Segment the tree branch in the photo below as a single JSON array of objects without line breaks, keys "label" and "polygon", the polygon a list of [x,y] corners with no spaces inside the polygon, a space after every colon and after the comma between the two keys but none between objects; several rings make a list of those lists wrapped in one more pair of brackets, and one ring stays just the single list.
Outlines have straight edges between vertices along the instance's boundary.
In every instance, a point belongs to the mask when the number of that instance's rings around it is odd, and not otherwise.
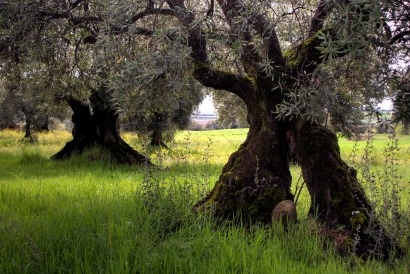
[{"label": "tree branch", "polygon": [[73,9],[80,5],[83,1],[84,0],[76,0],[76,1],[70,4],[70,9]]},{"label": "tree branch", "polygon": [[159,9],[148,7],[145,10],[133,16],[129,23],[127,24],[132,24],[141,19],[147,16],[152,15],[165,15],[172,16],[176,17],[176,14],[174,10],[168,9],[163,9],[159,8]]},{"label": "tree branch", "polygon": [[392,45],[397,42],[403,39],[405,36],[410,35],[410,30],[405,30],[407,31],[403,31],[395,35],[389,40],[389,44]]},{"label": "tree branch", "polygon": [[[139,20],[151,15],[163,15],[172,16],[176,17],[177,15],[174,10],[168,9],[159,9],[148,7],[145,10],[133,16],[130,21],[125,23],[125,25],[115,26],[111,27],[110,29],[110,33],[116,35],[128,32],[130,28],[130,26],[137,22]],[[154,33],[152,32],[154,31],[143,28],[137,28],[135,32],[133,33],[137,34],[150,36]]]},{"label": "tree branch", "polygon": [[315,35],[317,32],[323,28],[324,21],[333,7],[328,0],[321,0],[318,5],[313,16],[311,20],[309,34],[309,36]]},{"label": "tree branch", "polygon": [[214,11],[214,0],[211,0],[210,6],[206,14],[207,17],[209,17],[213,15]]},{"label": "tree branch", "polygon": [[184,4],[184,0],[167,0],[168,5],[175,11],[176,16],[181,23],[186,29],[188,34],[188,38],[187,40],[188,46],[192,49],[191,56],[195,61],[204,64],[208,65],[208,58],[206,48],[206,40],[204,36],[203,32],[199,24],[195,24],[195,17],[193,13],[187,10]]},{"label": "tree branch", "polygon": [[247,73],[251,75],[258,75],[258,64],[262,59],[252,42],[252,36],[250,33],[250,28],[249,24],[245,25],[239,24],[235,24],[235,18],[243,18],[245,22],[249,20],[245,17],[244,19],[241,15],[242,4],[237,2],[236,0],[218,0],[218,2],[221,7],[226,19],[231,28],[230,34],[230,38],[232,41],[231,45],[241,45],[241,61],[244,68]]},{"label": "tree branch", "polygon": [[255,89],[255,85],[251,79],[237,74],[226,72],[212,68],[209,62],[206,47],[206,40],[199,24],[195,24],[195,17],[193,13],[187,10],[183,0],[167,0],[169,7],[174,10],[178,15],[177,17],[181,23],[187,30],[188,34],[188,38],[187,42],[192,51],[191,56],[194,61],[194,68],[193,77],[206,87],[210,87],[221,90],[225,90],[233,93],[244,99],[250,96]]},{"label": "tree branch", "polygon": [[[320,0],[317,6],[313,16],[310,23],[309,36],[294,46],[291,50],[290,58],[287,59],[287,66],[293,70],[297,74],[301,72],[309,74],[313,72],[323,61],[321,53],[317,48],[322,42],[317,35],[319,31],[327,32],[331,35],[334,35],[334,30],[330,29],[324,30],[324,22],[328,17],[330,13],[334,6],[334,2],[330,2],[327,0]],[[345,2],[345,0],[340,0],[337,2]],[[347,53],[341,53],[340,57],[341,56]]]},{"label": "tree branch", "polygon": [[245,102],[249,99],[248,97],[256,90],[256,86],[252,79],[241,75],[214,69],[209,66],[200,63],[196,63],[193,75],[202,85],[213,88],[219,90],[225,90],[233,93],[237,95]]}]

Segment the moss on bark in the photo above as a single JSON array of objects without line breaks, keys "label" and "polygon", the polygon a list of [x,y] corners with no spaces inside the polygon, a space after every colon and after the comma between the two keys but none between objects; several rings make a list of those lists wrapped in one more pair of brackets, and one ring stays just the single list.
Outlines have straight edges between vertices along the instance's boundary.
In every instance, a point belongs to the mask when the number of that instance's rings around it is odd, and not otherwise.
[{"label": "moss on bark", "polygon": [[150,164],[149,159],[135,150],[124,141],[119,134],[117,125],[118,119],[118,115],[115,110],[108,107],[100,107],[105,103],[104,98],[94,97],[92,101],[94,101],[92,115],[89,106],[75,99],[70,99],[69,103],[73,111],[72,119],[74,126],[72,134],[74,139],[66,143],[65,147],[51,157],[54,160],[64,160],[69,158],[74,155],[82,154],[86,149],[97,146],[109,153],[114,161],[121,164],[129,164],[133,165],[144,164]]},{"label": "moss on bark", "polygon": [[305,122],[298,127],[296,146],[296,158],[302,169],[302,173],[310,194],[312,202],[310,213],[317,215],[319,219],[325,226],[327,231],[338,231],[342,230],[341,234],[345,235],[346,243],[354,241],[356,254],[365,256],[372,255],[377,255],[383,258],[388,258],[393,250],[402,252],[391,236],[386,233],[382,226],[374,216],[374,210],[357,178],[355,170],[347,165],[341,158],[336,135],[327,129],[317,124]]},{"label": "moss on bark", "polygon": [[265,107],[264,109],[258,107],[258,112],[251,112],[254,116],[259,115],[263,115],[252,119],[259,120],[258,124],[252,124],[246,140],[235,153],[231,155],[220,176],[215,186],[209,195],[197,203],[194,209],[198,211],[205,210],[212,210],[217,217],[224,219],[240,215],[242,219],[245,223],[253,223],[258,222],[267,223],[271,222],[271,213],[274,207],[280,202],[284,200],[294,198],[290,193],[291,176],[289,169],[288,145],[282,123],[273,118],[269,109]]}]

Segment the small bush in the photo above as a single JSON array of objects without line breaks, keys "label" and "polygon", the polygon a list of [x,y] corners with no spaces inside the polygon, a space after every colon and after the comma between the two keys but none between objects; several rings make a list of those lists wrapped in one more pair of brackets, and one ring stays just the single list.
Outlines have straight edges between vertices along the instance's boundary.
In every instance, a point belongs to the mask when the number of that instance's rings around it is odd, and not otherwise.
[{"label": "small bush", "polygon": [[[384,162],[378,169],[374,168],[376,161],[373,150],[373,141],[368,138],[361,162],[356,168],[361,176],[361,182],[367,190],[368,196],[375,212],[367,212],[374,220],[379,220],[389,236],[389,239],[380,238],[378,245],[385,241],[390,241],[393,243],[398,243],[402,248],[406,249],[406,243],[410,238],[410,208],[408,204],[406,209],[400,196],[408,191],[408,187],[402,182],[403,178],[398,172],[398,168],[399,164],[397,160],[400,149],[398,143],[398,139],[392,136],[390,140],[385,147],[383,151],[383,156]],[[383,237],[379,227],[373,227],[373,220],[369,220],[369,227],[362,228],[367,230],[376,237]],[[379,254],[373,254],[377,257]],[[391,252],[395,252],[393,249]]]}]

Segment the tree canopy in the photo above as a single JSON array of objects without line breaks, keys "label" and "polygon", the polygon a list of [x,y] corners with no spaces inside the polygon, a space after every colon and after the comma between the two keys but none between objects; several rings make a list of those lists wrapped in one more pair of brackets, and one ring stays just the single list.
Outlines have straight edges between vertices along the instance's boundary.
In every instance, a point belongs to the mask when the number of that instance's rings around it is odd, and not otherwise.
[{"label": "tree canopy", "polygon": [[[318,102],[328,96],[338,96],[337,84],[331,88],[327,87],[328,76],[334,77],[338,65],[346,58],[359,61],[374,50],[389,66],[407,53],[410,33],[408,16],[409,6],[407,1],[327,1],[278,1],[220,0],[207,2],[196,0],[132,1],[35,1],[21,0],[1,3],[1,27],[0,54],[4,73],[17,64],[39,62],[59,72],[53,82],[58,83],[74,111],[73,119],[76,123],[73,142],[67,145],[61,157],[68,155],[68,151],[81,150],[91,142],[110,148],[121,162],[147,162],[146,158],[130,148],[120,137],[116,129],[119,105],[113,104],[114,94],[134,93],[138,98],[148,91],[153,92],[144,105],[159,105],[158,94],[167,95],[160,98],[169,103],[192,96],[193,89],[183,87],[193,78],[205,87],[227,91],[241,99],[246,106],[249,129],[246,141],[230,157],[212,191],[194,206],[195,211],[210,211],[219,219],[233,219],[239,214],[246,224],[271,222],[271,210],[283,200],[292,200],[290,163],[293,158],[300,166],[312,200],[310,214],[316,214],[325,227],[324,232],[329,238],[340,232],[346,240],[341,244],[344,250],[351,248],[352,239],[359,239],[354,248],[359,255],[376,254],[383,258],[388,257],[392,249],[401,250],[378,221],[354,170],[341,159],[340,151],[335,134],[322,126],[317,118],[324,109]],[[351,96],[362,96],[370,88],[357,88],[351,92]],[[358,80],[359,86],[377,86],[375,82]],[[352,67],[363,76],[368,72],[364,68]],[[370,233],[371,229],[381,232],[381,238]],[[93,127],[93,132],[80,131]]]}]

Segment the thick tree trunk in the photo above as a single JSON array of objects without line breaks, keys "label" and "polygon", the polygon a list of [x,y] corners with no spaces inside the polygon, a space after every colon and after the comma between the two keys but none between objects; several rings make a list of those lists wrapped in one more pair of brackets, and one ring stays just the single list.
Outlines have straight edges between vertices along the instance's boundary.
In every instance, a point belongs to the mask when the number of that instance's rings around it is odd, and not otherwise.
[{"label": "thick tree trunk", "polygon": [[152,120],[148,126],[148,130],[152,132],[150,145],[156,147],[160,147],[167,148],[167,145],[164,143],[163,138],[163,129],[166,127],[164,126],[167,122],[167,114],[163,113],[155,112],[153,117]]},{"label": "thick tree trunk", "polygon": [[245,223],[251,223],[258,222],[267,223],[271,221],[271,212],[280,201],[294,198],[290,192],[291,178],[289,167],[289,162],[294,155],[302,168],[302,172],[312,200],[310,214],[318,216],[319,221],[324,225],[321,233],[336,243],[336,247],[342,254],[350,250],[359,255],[378,255],[385,259],[392,254],[392,250],[402,253],[395,242],[386,232],[374,216],[374,210],[366,197],[365,193],[356,176],[356,171],[347,165],[341,158],[336,135],[321,125],[301,121],[292,123],[278,120],[273,113],[271,100],[267,99],[256,102],[248,99],[247,104],[250,127],[247,139],[236,152],[232,154],[224,168],[220,177],[210,194],[196,204],[194,210],[211,210],[218,218],[229,219],[236,215],[240,215]]},{"label": "thick tree trunk", "polygon": [[124,141],[119,134],[118,129],[118,115],[103,91],[95,91],[90,98],[93,112],[92,115],[89,106],[77,100],[73,99],[68,100],[69,104],[73,111],[72,121],[74,124],[73,133],[73,140],[67,143],[64,148],[53,156],[52,159],[57,160],[67,159],[73,155],[83,153],[85,149],[89,148],[93,146],[97,146],[109,152],[115,162],[123,164],[150,164],[150,160],[135,150]]},{"label": "thick tree trunk", "polygon": [[[282,51],[276,31],[270,20],[256,10],[250,10],[240,1],[218,1],[229,26],[232,41],[227,46],[234,45],[236,41],[242,45],[240,59],[243,67],[238,69],[238,73],[225,72],[214,68],[207,52],[207,40],[200,24],[195,24],[195,14],[186,8],[184,1],[167,0],[169,7],[176,12],[181,24],[187,28],[187,44],[192,50],[191,56],[195,63],[193,76],[205,86],[228,91],[238,95],[247,105],[250,128],[246,141],[230,158],[211,193],[195,206],[194,210],[211,209],[217,216],[228,218],[237,213],[241,214],[244,220],[269,222],[272,209],[281,201],[288,198],[291,179],[289,168],[290,157],[295,153],[312,197],[312,212],[316,212],[321,220],[333,229],[338,226],[344,226],[348,240],[354,240],[356,235],[361,237],[356,246],[358,254],[375,252],[385,255],[390,247],[394,246],[380,225],[370,218],[373,210],[356,178],[355,171],[349,167],[341,160],[336,136],[319,126],[306,123],[288,123],[279,121],[275,118],[276,106],[283,102],[286,91],[295,91],[302,86],[312,84],[314,70],[324,61],[323,54],[318,46],[322,43],[320,32],[326,33],[330,37],[337,37],[338,27],[330,28],[324,23],[331,19],[334,4],[328,1],[320,1],[310,20],[310,25],[306,32],[306,36],[298,40],[286,53]],[[382,236],[377,238],[365,230],[370,225]],[[256,45],[253,40],[256,32],[262,37],[263,43]],[[349,53],[349,48],[337,54],[341,57]],[[270,67],[260,66],[268,58]],[[244,19],[239,29],[236,18]],[[303,104],[297,108],[303,112]],[[340,20],[334,21],[336,27]],[[367,12],[364,8],[361,15]]]},{"label": "thick tree trunk", "polygon": [[41,125],[40,130],[44,132],[48,132],[49,130],[49,118],[47,114],[46,116],[43,124]]},{"label": "thick tree trunk", "polygon": [[156,147],[162,147],[168,149],[168,148],[164,141],[163,140],[163,134],[162,130],[158,129],[154,129],[151,136],[151,140],[150,145]]},{"label": "thick tree trunk", "polygon": [[271,222],[271,212],[278,203],[286,199],[294,199],[290,192],[291,176],[289,169],[289,150],[286,132],[286,124],[275,119],[271,106],[265,102],[248,101],[248,119],[250,127],[246,140],[235,153],[231,155],[228,162],[224,167],[219,178],[210,194],[196,204],[194,210],[212,210],[217,217],[224,218],[231,218],[238,213],[245,223],[253,223],[258,222],[267,223]]},{"label": "thick tree trunk", "polygon": [[53,160],[64,160],[69,158],[73,155],[81,154],[86,148],[90,147],[95,144],[95,131],[93,127],[91,113],[88,105],[83,103],[82,102],[72,98],[67,100],[73,112],[72,119],[74,126],[72,132],[73,140],[67,142],[63,149],[58,152],[54,155],[52,157]]},{"label": "thick tree trunk", "polygon": [[385,231],[375,217],[375,212],[367,198],[363,188],[357,180],[356,171],[350,167],[341,159],[340,152],[336,135],[327,129],[320,125],[308,122],[301,122],[296,131],[296,158],[302,169],[302,173],[311,197],[311,205],[310,214],[315,215],[324,225],[322,233],[336,242],[338,250],[343,253],[349,250],[354,251],[359,255],[373,255],[380,256],[385,259],[395,250],[401,253],[394,240]]},{"label": "thick tree trunk", "polygon": [[31,120],[26,118],[25,129],[25,134],[24,139],[29,141],[30,142],[34,142],[34,139],[32,135],[31,129],[32,125]]}]

